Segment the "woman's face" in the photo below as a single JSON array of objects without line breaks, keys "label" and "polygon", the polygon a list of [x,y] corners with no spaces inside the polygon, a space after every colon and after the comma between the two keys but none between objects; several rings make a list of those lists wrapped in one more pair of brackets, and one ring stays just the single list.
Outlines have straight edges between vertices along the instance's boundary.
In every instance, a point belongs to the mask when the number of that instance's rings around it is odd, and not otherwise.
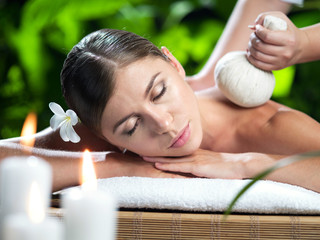
[{"label": "woman's face", "polygon": [[201,123],[197,100],[192,90],[184,80],[185,74],[183,69],[173,56],[169,63],[160,58],[152,57],[146,57],[116,71],[116,84],[114,93],[108,102],[104,110],[101,123],[102,133],[112,144],[129,150],[143,156],[181,156],[190,154],[199,148],[202,138],[202,132]]}]

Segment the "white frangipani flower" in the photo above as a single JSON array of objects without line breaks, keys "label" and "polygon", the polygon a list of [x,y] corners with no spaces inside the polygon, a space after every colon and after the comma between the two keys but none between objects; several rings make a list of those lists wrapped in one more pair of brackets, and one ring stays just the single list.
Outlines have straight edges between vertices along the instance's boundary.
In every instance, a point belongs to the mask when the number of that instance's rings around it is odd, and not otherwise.
[{"label": "white frangipani flower", "polygon": [[78,119],[77,115],[74,111],[69,109],[65,113],[62,107],[58,104],[53,102],[49,102],[49,107],[54,114],[54,115],[50,120],[50,125],[53,130],[57,130],[60,126],[60,135],[62,139],[66,142],[70,141],[74,143],[76,143],[80,141],[80,137],[78,135],[75,131],[73,127],[75,125],[78,123]]}]

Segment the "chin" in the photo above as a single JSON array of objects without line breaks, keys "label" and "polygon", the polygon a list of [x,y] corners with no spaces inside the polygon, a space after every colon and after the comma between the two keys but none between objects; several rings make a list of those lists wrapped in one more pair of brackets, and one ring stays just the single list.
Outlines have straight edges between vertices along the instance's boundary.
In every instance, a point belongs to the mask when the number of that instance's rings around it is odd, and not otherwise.
[{"label": "chin", "polygon": [[168,155],[166,156],[180,157],[190,155],[197,151],[199,149],[201,141],[200,140],[198,141],[190,141],[184,146],[180,148],[173,148],[169,150],[171,151],[167,153]]}]

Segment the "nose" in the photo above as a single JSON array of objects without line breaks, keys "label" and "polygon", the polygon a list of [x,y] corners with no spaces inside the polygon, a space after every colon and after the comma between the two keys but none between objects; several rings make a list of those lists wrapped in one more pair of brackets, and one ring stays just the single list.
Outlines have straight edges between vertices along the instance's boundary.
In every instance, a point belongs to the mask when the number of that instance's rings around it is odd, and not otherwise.
[{"label": "nose", "polygon": [[163,134],[169,131],[170,129],[171,124],[173,121],[173,117],[171,113],[170,112],[159,109],[155,109],[151,111],[149,111],[150,120],[151,120],[152,129],[155,133],[159,134]]}]

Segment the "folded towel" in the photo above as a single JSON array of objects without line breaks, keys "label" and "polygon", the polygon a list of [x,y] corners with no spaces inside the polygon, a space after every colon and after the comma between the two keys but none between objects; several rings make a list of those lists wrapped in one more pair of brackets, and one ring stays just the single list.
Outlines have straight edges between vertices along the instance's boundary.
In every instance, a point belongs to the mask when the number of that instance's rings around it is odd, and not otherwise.
[{"label": "folded towel", "polygon": [[[180,179],[148,178],[137,177],[114,177],[116,178],[98,179],[98,188],[102,190],[110,193],[117,199],[119,207],[123,208],[180,210],[187,211],[197,211],[222,212],[226,210],[228,206],[235,196],[250,180],[202,179],[204,178]],[[287,184],[270,181],[260,180],[241,197],[234,207],[233,212],[246,213],[290,214],[320,214],[320,194],[300,187]]]}]

